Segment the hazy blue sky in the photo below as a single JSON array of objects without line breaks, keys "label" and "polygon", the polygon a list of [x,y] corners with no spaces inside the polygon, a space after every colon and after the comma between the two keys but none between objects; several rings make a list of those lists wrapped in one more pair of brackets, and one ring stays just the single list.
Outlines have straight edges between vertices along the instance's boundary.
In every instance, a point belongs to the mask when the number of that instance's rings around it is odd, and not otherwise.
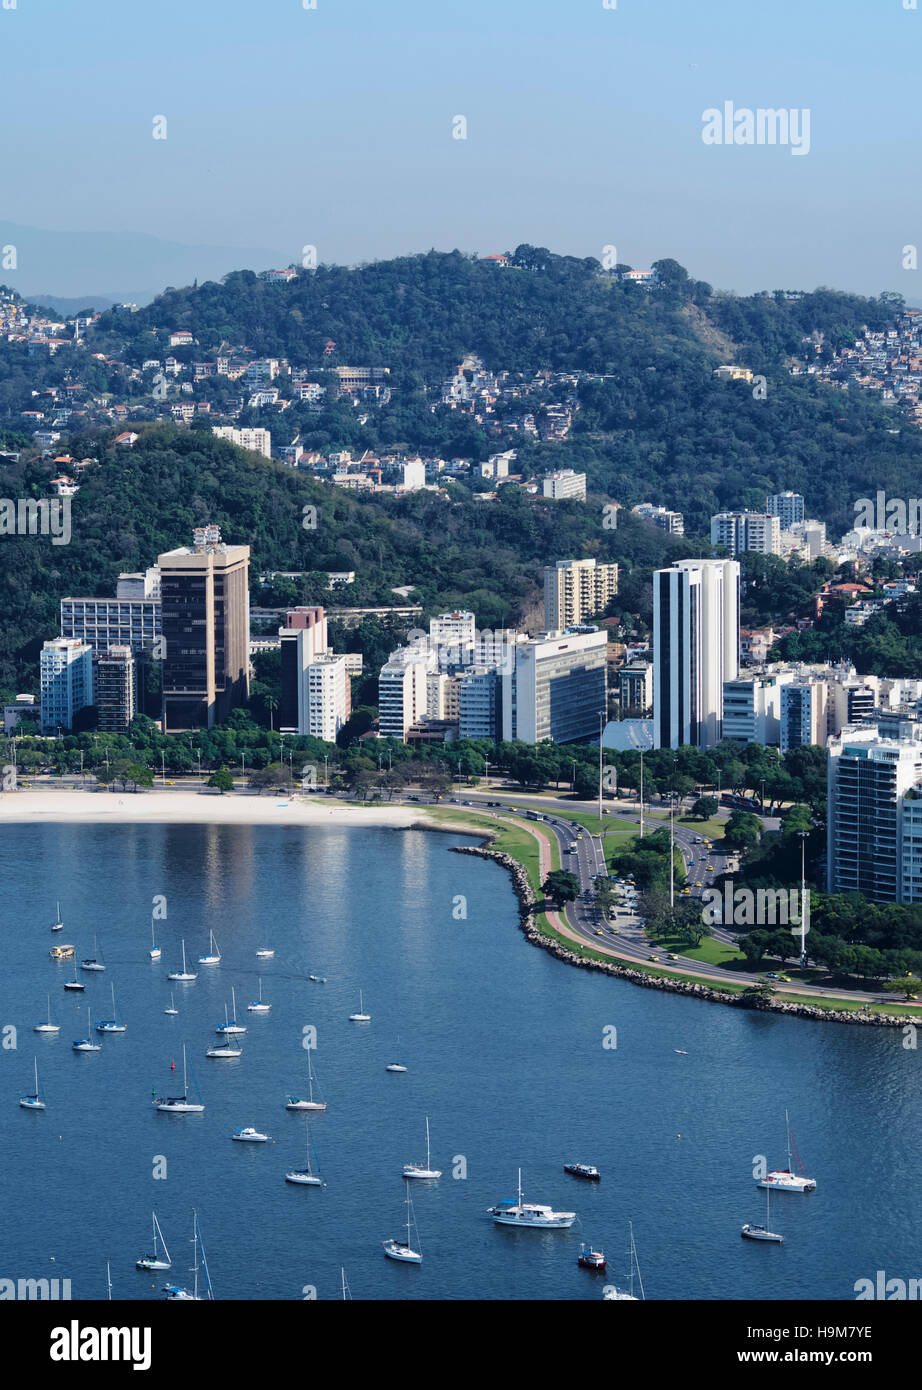
[{"label": "hazy blue sky", "polygon": [[[902,246],[922,242],[920,175],[922,13],[894,0],[619,0],[614,10],[595,0],[321,0],[314,11],[286,0],[18,0],[16,10],[0,10],[0,147],[4,222],[64,232],[130,232],[178,242],[275,251],[282,263],[300,259],[304,244],[316,245],[320,260],[350,263],[435,247],[491,253],[527,240],[563,252],[600,256],[606,244],[635,267],[671,254],[717,287],[740,290],[821,284],[872,292],[891,288],[918,299],[921,272],[901,268]],[[799,158],[786,147],[704,145],[701,113],[730,99],[737,107],[810,108],[810,153]],[[108,287],[71,283],[79,260],[62,238],[45,287],[62,294]],[[158,279],[155,248],[137,249],[137,283]],[[467,117],[468,139],[452,139],[454,116]],[[167,140],[151,138],[156,115],[167,117]]]}]

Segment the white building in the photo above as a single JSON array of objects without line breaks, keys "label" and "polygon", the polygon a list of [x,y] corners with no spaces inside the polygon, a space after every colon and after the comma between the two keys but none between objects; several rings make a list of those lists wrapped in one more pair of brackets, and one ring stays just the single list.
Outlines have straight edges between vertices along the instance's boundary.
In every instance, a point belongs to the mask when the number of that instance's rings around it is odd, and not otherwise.
[{"label": "white building", "polygon": [[670,510],[661,506],[655,506],[649,502],[644,502],[631,508],[631,513],[649,521],[669,534],[684,535],[684,515],[680,512]]},{"label": "white building", "polygon": [[392,655],[380,671],[378,703],[379,715],[379,732],[382,737],[395,737],[405,741],[410,728],[426,719],[428,706],[428,675],[434,664],[434,659],[429,652],[419,647],[401,648]]},{"label": "white building", "polygon": [[507,669],[502,674],[502,739],[537,743],[544,739],[562,742],[599,737],[599,716],[605,714],[607,701],[607,635],[603,630],[577,633],[551,632],[517,643],[511,650]]},{"label": "white building", "polygon": [[212,431],[217,437],[227,440],[244,449],[259,453],[267,458],[271,458],[271,435],[269,430],[254,428],[238,428],[231,426],[213,426]]},{"label": "white building", "polygon": [[794,672],[786,672],[742,677],[724,683],[723,737],[749,743],[778,746],[780,740],[782,688],[795,679]]},{"label": "white building", "polygon": [[766,499],[765,512],[779,518],[781,530],[790,530],[795,523],[803,522],[805,517],[805,505],[803,495],[791,491],[787,491],[777,494],[769,495]]},{"label": "white building", "polygon": [[424,460],[418,458],[405,460],[402,466],[402,478],[401,487],[406,491],[413,491],[423,489],[426,484],[426,473]]},{"label": "white building", "polygon": [[725,512],[712,516],[710,532],[712,546],[721,546],[734,558],[740,553],[748,551],[765,554],[781,554],[781,525],[778,517],[770,514],[744,511],[735,513]]},{"label": "white building", "polygon": [[581,559],[560,561],[544,568],[544,618],[546,631],[561,630],[581,624],[585,619],[602,613],[611,599],[618,592],[618,565],[599,563],[594,557]]},{"label": "white building", "polygon": [[93,704],[93,679],[92,648],[88,643],[73,639],[61,637],[45,642],[40,657],[41,703],[41,733],[53,734],[60,730],[71,730],[75,715],[84,708]]},{"label": "white building", "polygon": [[547,474],[543,480],[543,497],[558,500],[565,499],[586,500],[586,473],[578,473],[571,469],[565,469]]},{"label": "white building", "polygon": [[827,890],[831,893],[860,892],[874,902],[889,903],[920,900],[912,895],[918,891],[922,832],[922,816],[914,794],[922,785],[922,742],[881,739],[864,727],[848,728],[829,742],[827,820]]},{"label": "white building", "polygon": [[3,705],[3,730],[5,735],[13,734],[22,718],[31,719],[40,713],[40,709],[36,707],[35,698],[32,694],[18,694],[14,702]]},{"label": "white building", "polygon": [[308,734],[333,743],[351,711],[351,685],[346,657],[334,655],[329,649],[326,614],[322,607],[302,607],[288,612],[288,626],[278,630],[281,650],[281,696],[278,713],[278,726],[281,731]]},{"label": "white building", "polygon": [[739,672],[739,605],[740,571],[738,563],[730,560],[685,560],[673,567],[654,572],[654,705],[655,747],[675,748],[686,744],[708,749],[723,738],[723,683],[737,679]]}]

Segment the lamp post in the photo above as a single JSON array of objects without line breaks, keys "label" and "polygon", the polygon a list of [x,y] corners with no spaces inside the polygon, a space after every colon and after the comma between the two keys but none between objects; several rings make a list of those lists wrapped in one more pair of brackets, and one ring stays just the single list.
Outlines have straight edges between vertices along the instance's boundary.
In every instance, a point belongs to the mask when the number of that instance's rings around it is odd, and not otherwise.
[{"label": "lamp post", "polygon": [[602,745],[603,731],[604,711],[599,715],[599,775],[598,798],[598,810],[600,825],[599,832],[601,841],[602,833],[602,791],[603,769],[603,749]]},{"label": "lamp post", "polygon": [[639,789],[640,807],[640,838],[644,837],[644,812],[643,789],[643,751],[641,748],[640,753],[640,785]]},{"label": "lamp post", "polygon": [[802,971],[806,969],[806,948],[805,943],[808,912],[806,895],[805,874],[805,847],[807,832],[800,830],[799,834],[801,841],[801,944],[800,967]]}]

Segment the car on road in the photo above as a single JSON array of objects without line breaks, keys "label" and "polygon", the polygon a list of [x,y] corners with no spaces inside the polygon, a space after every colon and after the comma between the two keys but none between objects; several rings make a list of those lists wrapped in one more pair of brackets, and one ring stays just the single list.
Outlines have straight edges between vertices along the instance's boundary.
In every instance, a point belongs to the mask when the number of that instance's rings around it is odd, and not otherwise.
[{"label": "car on road", "polygon": [[659,957],[656,955],[651,955],[648,959],[652,962],[659,963]]},{"label": "car on road", "polygon": [[597,929],[595,933],[596,935],[600,935],[600,936],[604,934],[602,930],[603,929]]},{"label": "car on road", "polygon": [[678,955],[674,953],[668,953],[668,960],[678,960]]},{"label": "car on road", "polygon": [[767,979],[777,980],[781,977],[775,972],[766,972],[765,977]]},{"label": "car on road", "polygon": [[777,974],[777,979],[782,982],[790,982],[790,977],[782,973]]}]

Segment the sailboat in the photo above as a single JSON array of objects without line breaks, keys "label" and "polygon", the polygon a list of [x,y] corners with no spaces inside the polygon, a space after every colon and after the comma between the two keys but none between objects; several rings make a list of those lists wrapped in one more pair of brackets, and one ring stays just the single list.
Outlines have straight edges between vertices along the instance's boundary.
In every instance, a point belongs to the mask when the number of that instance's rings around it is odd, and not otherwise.
[{"label": "sailboat", "polygon": [[56,914],[54,923],[51,926],[51,930],[54,932],[62,930],[64,925],[60,910],[60,903],[59,900],[56,904]]},{"label": "sailboat", "polygon": [[308,1048],[309,1096],[307,1100],[297,1097],[289,1096],[286,1102],[286,1109],[294,1111],[324,1111],[327,1107],[325,1102],[313,1099],[313,1083],[310,1050]]},{"label": "sailboat", "polygon": [[184,1042],[183,1047],[183,1095],[176,1097],[156,1097],[153,1103],[159,1111],[178,1113],[201,1113],[204,1109],[204,1103],[189,1101],[188,1096],[186,1046]]},{"label": "sailboat", "polygon": [[161,948],[157,945],[155,937],[155,927],[154,918],[152,914],[151,921],[152,947],[149,953],[149,957],[153,961],[159,960],[161,956]]},{"label": "sailboat", "polygon": [[178,1015],[178,1011],[175,1007],[172,990],[170,996],[170,1007],[165,1009],[164,1013],[168,1015]]},{"label": "sailboat", "polygon": [[112,998],[113,1018],[106,1020],[101,1020],[96,1026],[97,1033],[121,1033],[126,1031],[127,1025],[117,1021],[117,1013],[114,990],[114,982],[112,982],[111,990]]},{"label": "sailboat", "polygon": [[64,990],[75,991],[84,991],[86,987],[84,983],[78,979],[77,972],[76,957],[74,963],[75,974],[73,980],[65,980],[64,985]]},{"label": "sailboat", "polygon": [[108,1301],[112,1301],[112,1286],[110,1268],[110,1262],[107,1260],[107,1293]]},{"label": "sailboat", "polygon": [[232,1012],[230,1020],[228,1018],[227,1006],[225,1004],[225,1024],[216,1026],[215,1032],[226,1035],[243,1034],[247,1031],[246,1026],[237,1024],[236,1015],[236,1009],[235,990],[232,986]]},{"label": "sailboat", "polygon": [[39,1086],[37,1070],[37,1056],[34,1063],[34,1094],[21,1096],[19,1103],[21,1107],[34,1110],[43,1110],[47,1107]]},{"label": "sailboat", "polygon": [[41,1033],[57,1034],[60,1030],[60,1025],[52,1021],[52,1016],[50,1002],[50,993],[48,996],[48,1021],[35,1025],[33,1031]]},{"label": "sailboat", "polygon": [[213,931],[210,931],[209,948],[209,954],[198,957],[198,963],[203,964],[215,964],[220,963],[221,955],[216,944]]},{"label": "sailboat", "polygon": [[[392,1062],[385,1067],[386,1071],[393,1073],[404,1073],[408,1070],[406,1066],[397,1062]],[[399,1036],[396,1041],[396,1044],[399,1049]]]},{"label": "sailboat", "polygon": [[256,956],[260,959],[269,959],[274,957],[275,953],[274,949],[269,947],[267,942],[267,938],[264,939],[265,944],[256,950]]},{"label": "sailboat", "polygon": [[624,1292],[614,1287],[612,1292],[606,1295],[606,1301],[639,1301],[634,1294],[634,1280],[636,1275],[641,1295],[641,1299],[645,1301],[645,1294],[640,1273],[633,1233],[633,1224],[629,1221],[630,1237],[630,1292]]},{"label": "sailboat", "polygon": [[816,1180],[803,1175],[803,1166],[798,1155],[798,1163],[801,1169],[801,1175],[794,1174],[792,1155],[792,1134],[789,1121],[788,1110],[785,1114],[788,1165],[786,1169],[770,1171],[764,1178],[756,1181],[760,1188],[793,1192],[810,1192],[815,1190],[817,1185]]},{"label": "sailboat", "polygon": [[518,1169],[518,1191],[517,1202],[503,1201],[488,1209],[496,1224],[551,1229],[565,1229],[571,1227],[576,1218],[576,1213],[555,1211],[550,1206],[524,1202],[522,1192],[521,1169]]},{"label": "sailboat", "polygon": [[771,1231],[769,1223],[770,1219],[770,1199],[771,1191],[769,1187],[766,1191],[766,1220],[764,1226],[750,1223],[744,1224],[741,1229],[742,1238],[779,1243],[783,1243],[783,1236]]},{"label": "sailboat", "polygon": [[184,944],[184,940],[182,940],[182,972],[170,972],[167,977],[170,981],[190,982],[197,979],[197,972],[187,972]]},{"label": "sailboat", "polygon": [[[421,1263],[423,1257],[421,1251],[413,1248],[411,1244],[411,1218],[415,1227],[415,1223],[409,1189],[409,1181],[406,1182],[407,1228],[407,1242],[393,1238],[382,1243],[386,1257],[399,1261],[417,1264]],[[417,1227],[417,1245],[421,1244]]]},{"label": "sailboat", "polygon": [[94,1051],[101,1050],[101,1044],[93,1043],[91,1035],[91,1012],[88,1006],[88,1023],[87,1036],[85,1039],[75,1040],[72,1044],[73,1050],[80,1051]]},{"label": "sailboat", "polygon": [[307,1165],[305,1169],[288,1171],[285,1176],[285,1181],[294,1184],[324,1186],[322,1178],[314,1172],[311,1166],[311,1150],[308,1123],[306,1119],[305,1124],[307,1155]]},{"label": "sailboat", "polygon": [[341,1267],[342,1293],[343,1300],[347,1301],[352,1299],[351,1291],[345,1276],[344,1267]]},{"label": "sailboat", "polygon": [[98,971],[105,971],[106,965],[101,961],[96,938],[94,934],[94,955],[83,960],[80,966],[81,970],[89,972]]},{"label": "sailboat", "polygon": [[261,977],[258,981],[259,988],[258,1000],[248,1005],[248,1011],[260,1013],[268,1013],[271,1009],[272,1005],[262,1000],[261,991]]},{"label": "sailboat", "polygon": [[364,1012],[362,991],[360,989],[360,1007],[358,1012],[354,1013],[349,1016],[349,1021],[358,1022],[364,1022],[371,1021],[371,1015]]},{"label": "sailboat", "polygon": [[237,1040],[224,1037],[218,1042],[208,1047],[205,1055],[209,1058],[227,1058],[232,1059],[240,1057],[243,1051],[242,1044]]},{"label": "sailboat", "polygon": [[[142,1270],[165,1270],[171,1268],[171,1258],[167,1249],[155,1211],[152,1215],[153,1227],[153,1238],[154,1254],[137,1259],[136,1268]],[[158,1248],[162,1246],[162,1255]]]},{"label": "sailboat", "polygon": [[415,1164],[406,1164],[403,1168],[403,1175],[405,1179],[438,1179],[441,1175],[441,1170],[431,1169],[429,1122],[427,1115],[426,1120],[426,1132],[427,1154],[425,1165]]},{"label": "sailboat", "polygon": [[[162,1287],[168,1301],[200,1301],[213,1300],[213,1292],[209,1275],[203,1242],[197,1220],[197,1214],[193,1210],[193,1228],[194,1262],[193,1268],[194,1279],[192,1292],[177,1285],[167,1285]],[[199,1294],[199,1256],[201,1256],[201,1263],[205,1284],[205,1295]]]}]

